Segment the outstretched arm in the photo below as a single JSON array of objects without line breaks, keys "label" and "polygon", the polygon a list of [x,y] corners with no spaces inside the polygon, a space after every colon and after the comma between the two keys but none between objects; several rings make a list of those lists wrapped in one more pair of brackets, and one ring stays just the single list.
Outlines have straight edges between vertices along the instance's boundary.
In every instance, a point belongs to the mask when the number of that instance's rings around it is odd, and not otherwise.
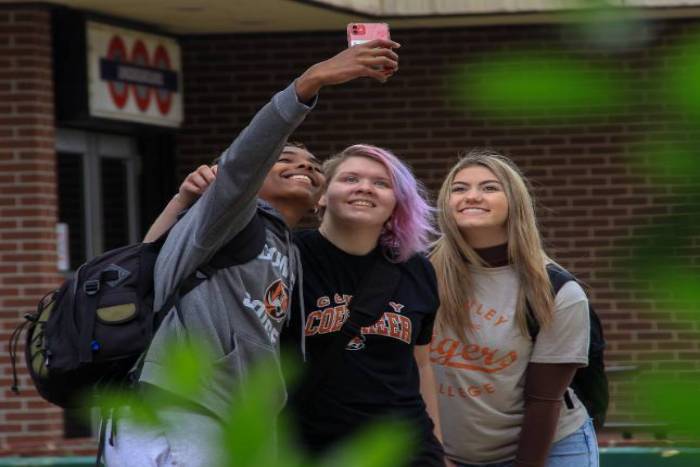
[{"label": "outstretched arm", "polygon": [[[331,58],[310,67],[291,86],[275,95],[271,101],[261,109],[220,158],[216,180],[200,199],[172,229],[156,263],[154,308],[158,308],[183,280],[208,261],[216,251],[245,227],[255,213],[257,194],[267,174],[279,155],[288,137],[301,123],[313,105],[315,97],[324,86],[340,84],[361,77],[368,77],[384,82],[398,67],[398,57],[391,49],[400,46],[393,41],[378,39],[343,51]],[[386,68],[390,72],[385,72],[379,68]]]},{"label": "outstretched arm", "polygon": [[164,209],[151,226],[148,231],[143,240],[144,243],[150,243],[156,241],[176,223],[178,215],[183,211],[191,206],[206,190],[214,180],[217,170],[217,165],[212,166],[202,165],[188,175],[180,186],[178,192],[169,202]]}]

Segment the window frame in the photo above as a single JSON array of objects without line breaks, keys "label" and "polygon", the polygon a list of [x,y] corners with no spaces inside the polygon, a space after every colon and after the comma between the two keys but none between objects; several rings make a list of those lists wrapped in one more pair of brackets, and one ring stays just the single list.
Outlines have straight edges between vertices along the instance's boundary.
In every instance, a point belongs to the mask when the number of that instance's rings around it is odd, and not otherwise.
[{"label": "window frame", "polygon": [[[56,152],[74,154],[82,159],[82,173],[84,184],[83,201],[85,210],[84,214],[85,230],[85,259],[89,260],[104,252],[103,208],[101,170],[102,160],[106,158],[124,160],[126,170],[126,183],[128,231],[128,243],[138,242],[140,229],[139,222],[140,217],[138,200],[140,195],[138,179],[141,159],[136,139],[132,137],[73,129],[56,128]],[[71,272],[80,265],[70,264]]]}]

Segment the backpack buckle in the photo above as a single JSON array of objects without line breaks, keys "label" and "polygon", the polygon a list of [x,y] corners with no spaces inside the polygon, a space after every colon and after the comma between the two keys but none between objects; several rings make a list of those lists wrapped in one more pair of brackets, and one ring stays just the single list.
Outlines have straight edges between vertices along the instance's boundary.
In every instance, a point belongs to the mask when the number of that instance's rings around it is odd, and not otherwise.
[{"label": "backpack buckle", "polygon": [[87,295],[91,296],[96,294],[99,292],[100,288],[100,281],[98,280],[89,280],[84,283],[84,291]]}]

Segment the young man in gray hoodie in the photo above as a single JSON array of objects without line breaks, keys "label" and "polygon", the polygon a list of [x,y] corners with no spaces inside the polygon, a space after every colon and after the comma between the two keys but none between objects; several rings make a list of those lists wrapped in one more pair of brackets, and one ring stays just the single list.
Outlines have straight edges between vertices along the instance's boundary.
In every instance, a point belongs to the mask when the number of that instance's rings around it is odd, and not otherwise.
[{"label": "young man in gray hoodie", "polygon": [[[177,313],[172,311],[166,315],[145,358],[140,381],[184,399],[186,403],[163,410],[160,416],[168,422],[166,428],[146,429],[134,425],[128,414],[117,419],[118,433],[104,446],[107,466],[184,465],[189,467],[221,465],[219,449],[212,443],[220,435],[222,417],[227,414],[235,388],[244,378],[249,366],[259,360],[273,361],[279,368],[279,334],[290,313],[292,290],[301,273],[296,249],[291,242],[289,230],[313,207],[320,196],[324,181],[318,163],[308,151],[285,145],[289,136],[315,105],[316,97],[321,87],[339,84],[361,77],[369,77],[383,82],[398,69],[398,56],[391,50],[399,46],[394,42],[381,39],[347,49],[328,60],[313,65],[261,109],[220,158],[216,178],[204,194],[172,228],[156,262],[154,309],[160,309],[185,280],[213,258],[216,253],[245,229],[253,232],[264,245],[257,257],[244,263],[218,270],[179,300]],[[213,353],[214,373],[208,381],[203,381],[203,393],[195,400],[168,383],[163,364],[167,359],[167,344],[186,342],[190,335],[202,338]],[[278,414],[284,405],[285,397],[282,393],[276,407]],[[251,222],[262,222],[263,229],[250,229]]]}]

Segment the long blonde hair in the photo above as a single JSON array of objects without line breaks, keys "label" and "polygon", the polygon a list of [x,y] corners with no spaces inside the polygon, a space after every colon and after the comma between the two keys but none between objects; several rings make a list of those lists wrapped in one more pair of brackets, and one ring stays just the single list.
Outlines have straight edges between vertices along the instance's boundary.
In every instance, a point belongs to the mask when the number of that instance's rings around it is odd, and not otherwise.
[{"label": "long blonde hair", "polygon": [[442,235],[434,244],[430,259],[436,270],[441,304],[437,320],[438,329],[444,326],[453,329],[462,340],[466,340],[465,330],[471,329],[471,319],[466,305],[473,297],[473,280],[468,266],[484,267],[485,263],[463,237],[449,208],[452,185],[457,174],[467,167],[482,166],[490,170],[497,178],[503,187],[508,204],[508,215],[506,223],[509,261],[517,273],[520,285],[516,304],[516,322],[525,336],[529,335],[527,328],[527,303],[529,303],[538,322],[542,328],[548,326],[553,316],[554,300],[545,265],[550,260],[543,249],[536,219],[534,203],[528,182],[512,160],[495,151],[488,149],[474,149],[461,158],[451,169],[441,187],[438,199],[438,222]]}]

